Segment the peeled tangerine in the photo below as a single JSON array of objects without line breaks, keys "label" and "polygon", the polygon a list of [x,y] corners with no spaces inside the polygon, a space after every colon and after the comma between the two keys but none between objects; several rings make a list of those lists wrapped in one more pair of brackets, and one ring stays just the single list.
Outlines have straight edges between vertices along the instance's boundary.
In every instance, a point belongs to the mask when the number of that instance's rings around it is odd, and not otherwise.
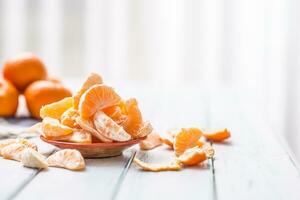
[{"label": "peeled tangerine", "polygon": [[181,167],[179,163],[177,163],[177,162],[165,165],[161,165],[153,164],[146,163],[136,158],[134,158],[134,163],[142,169],[142,170],[155,172],[166,171],[177,171],[181,170]]},{"label": "peeled tangerine", "polygon": [[45,136],[50,138],[52,137],[56,137],[68,135],[72,133],[73,132],[72,128],[65,126],[61,124],[60,124],[59,120],[52,118],[47,117],[43,119],[42,124],[42,131]]},{"label": "peeled tangerine", "polygon": [[76,122],[76,118],[80,115],[79,114],[77,110],[73,108],[70,108],[64,112],[61,116],[60,118],[61,124],[62,124],[69,127],[74,128],[78,128],[76,129],[80,128],[79,124]]},{"label": "peeled tangerine", "polygon": [[49,166],[58,167],[64,168],[72,170],[81,170],[85,168],[85,163],[83,158],[80,152],[76,150],[70,149],[65,149],[57,152],[48,157],[47,162]]},{"label": "peeled tangerine", "polygon": [[42,169],[44,168],[48,168],[48,163],[46,162],[46,158],[42,155],[36,151],[30,148],[25,148],[22,153],[21,160],[22,164],[26,167]]},{"label": "peeled tangerine", "polygon": [[177,162],[178,160],[181,164],[189,166],[194,165],[196,165],[206,160],[207,158],[206,154],[204,150],[198,147],[195,147],[187,150],[181,155],[177,158]]},{"label": "peeled tangerine", "polygon": [[12,160],[21,161],[23,150],[27,148],[24,144],[16,143],[9,145],[5,147],[1,150],[1,154],[3,157],[3,158]]},{"label": "peeled tangerine", "polygon": [[0,155],[2,155],[1,150],[2,152],[2,149],[12,144],[21,144],[26,146],[24,147],[28,147],[31,148],[35,150],[37,150],[37,145],[30,141],[26,139],[7,139],[5,140],[1,140],[0,145]]},{"label": "peeled tangerine", "polygon": [[76,118],[76,122],[79,124],[82,129],[87,131],[89,132],[95,137],[102,142],[107,143],[112,142],[112,140],[105,137],[99,132],[95,129],[93,121],[89,119],[84,119],[79,116],[79,117]]},{"label": "peeled tangerine", "polygon": [[50,117],[56,119],[60,119],[61,115],[68,109],[72,107],[73,107],[73,97],[67,97],[59,101],[49,104],[48,104],[44,106],[40,109],[40,116],[41,118]]},{"label": "peeled tangerine", "polygon": [[75,143],[88,144],[92,143],[92,138],[91,133],[82,129],[74,129],[73,133],[68,135],[56,137],[52,137],[51,139],[53,140],[60,141],[71,142]]},{"label": "peeled tangerine", "polygon": [[153,132],[149,134],[146,139],[140,142],[139,145],[142,150],[150,150],[156,147],[161,145],[162,143],[160,136],[155,132]]},{"label": "peeled tangerine", "polygon": [[127,141],[131,139],[131,135],[130,135],[124,130],[122,126],[120,126],[104,113],[102,111],[98,111],[94,116],[94,124],[98,132],[100,132],[103,136],[112,140],[121,142],[123,141]]},{"label": "peeled tangerine", "polygon": [[223,140],[228,139],[231,135],[229,131],[226,128],[221,130],[210,132],[204,132],[203,135],[205,138],[211,141],[216,142],[222,142]]}]

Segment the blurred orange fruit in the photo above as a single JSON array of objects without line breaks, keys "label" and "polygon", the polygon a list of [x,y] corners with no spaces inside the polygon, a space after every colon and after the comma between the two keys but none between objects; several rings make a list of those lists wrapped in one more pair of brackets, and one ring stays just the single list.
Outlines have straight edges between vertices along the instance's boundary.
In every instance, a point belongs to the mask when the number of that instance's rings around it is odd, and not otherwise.
[{"label": "blurred orange fruit", "polygon": [[60,119],[62,114],[67,110],[72,107],[73,107],[73,97],[67,97],[59,101],[49,104],[42,106],[42,108],[40,110],[40,117],[42,118],[49,117],[57,119]]},{"label": "blurred orange fruit", "polygon": [[49,81],[37,81],[28,86],[28,87],[25,91],[25,97],[28,109],[32,116],[36,118],[40,118],[40,110],[42,106],[61,100],[65,98],[65,97],[69,97],[72,96],[71,92],[66,88],[60,84]]},{"label": "blurred orange fruit", "polygon": [[88,118],[92,116],[99,110],[118,104],[118,103],[121,99],[119,95],[112,88],[102,84],[96,84],[90,88],[81,96],[79,106],[79,112],[81,117],[84,118]]},{"label": "blurred orange fruit", "polygon": [[40,80],[46,79],[47,75],[47,72],[45,67],[43,63],[38,57],[31,53],[21,53],[11,58],[6,61],[3,67],[3,76],[8,80],[21,92],[23,92],[28,85],[35,81]]},{"label": "blurred orange fruit", "polygon": [[17,90],[11,83],[7,81],[2,78],[0,78],[0,116],[12,116],[16,113],[18,105],[18,95],[19,95]]},{"label": "blurred orange fruit", "polygon": [[196,128],[182,128],[180,132],[177,134],[176,135],[174,139],[174,148],[175,154],[176,156],[180,156],[182,154],[188,149],[196,146],[202,134],[202,132],[200,129]]},{"label": "blurred orange fruit", "polygon": [[93,73],[92,72],[82,86],[79,92],[78,91],[74,97],[74,108],[77,109],[78,109],[79,104],[80,100],[80,98],[86,90],[87,90],[91,87],[96,84],[102,84],[103,82],[102,77],[100,75]]}]

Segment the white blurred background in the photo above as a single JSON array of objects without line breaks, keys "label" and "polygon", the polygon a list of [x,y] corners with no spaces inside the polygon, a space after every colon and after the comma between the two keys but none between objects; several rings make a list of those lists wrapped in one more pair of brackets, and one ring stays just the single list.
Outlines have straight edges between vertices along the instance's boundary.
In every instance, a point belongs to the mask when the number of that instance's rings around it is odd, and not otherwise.
[{"label": "white blurred background", "polygon": [[0,63],[17,52],[30,51],[35,53],[43,59],[49,68],[51,73],[57,76],[80,78],[92,71],[101,73],[105,79],[119,83],[131,81],[150,84],[175,86],[183,83],[188,84],[214,86],[239,86],[255,93],[258,98],[265,117],[271,125],[273,129],[285,136],[293,150],[300,156],[300,127],[298,122],[300,118],[300,70],[299,61],[300,53],[299,49],[300,45],[300,2],[295,0],[140,0],[0,0]]}]

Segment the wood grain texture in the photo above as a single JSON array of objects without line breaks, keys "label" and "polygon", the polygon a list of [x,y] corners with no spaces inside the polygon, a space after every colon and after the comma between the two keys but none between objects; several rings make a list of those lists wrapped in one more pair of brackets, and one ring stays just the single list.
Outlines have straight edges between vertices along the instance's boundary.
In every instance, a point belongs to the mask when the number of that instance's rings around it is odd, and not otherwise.
[{"label": "wood grain texture", "polygon": [[226,127],[230,129],[232,133],[232,138],[228,141],[222,144],[213,144],[216,149],[215,170],[217,200],[228,199],[299,199],[300,195],[299,191],[300,185],[299,173],[296,167],[292,163],[290,157],[280,144],[270,129],[269,129],[265,120],[261,118],[261,113],[257,112],[254,102],[249,99],[238,94],[233,90],[211,92],[210,99],[211,127]]}]

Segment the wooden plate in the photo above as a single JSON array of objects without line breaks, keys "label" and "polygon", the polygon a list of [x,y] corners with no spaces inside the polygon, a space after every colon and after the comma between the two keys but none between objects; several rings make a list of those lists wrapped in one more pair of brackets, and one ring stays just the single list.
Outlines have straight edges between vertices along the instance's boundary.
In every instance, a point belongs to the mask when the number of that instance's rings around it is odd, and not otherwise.
[{"label": "wooden plate", "polygon": [[61,149],[75,149],[81,152],[82,156],[86,158],[96,158],[111,157],[121,155],[124,150],[134,145],[139,143],[140,141],[145,139],[146,137],[136,139],[124,142],[103,143],[82,144],[77,143],[49,140],[44,137],[41,134],[40,139],[47,143],[51,144]]}]

